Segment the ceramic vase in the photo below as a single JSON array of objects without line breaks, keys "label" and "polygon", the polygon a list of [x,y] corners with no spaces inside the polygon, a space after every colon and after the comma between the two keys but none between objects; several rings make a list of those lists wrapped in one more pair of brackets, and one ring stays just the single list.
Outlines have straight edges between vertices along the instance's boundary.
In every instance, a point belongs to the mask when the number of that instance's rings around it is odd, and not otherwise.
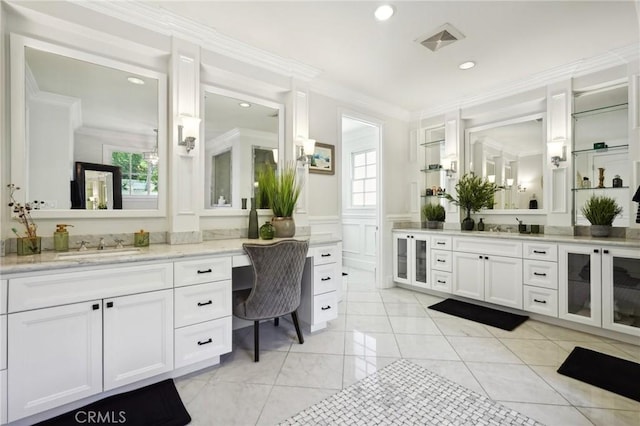
[{"label": "ceramic vase", "polygon": [[249,239],[256,239],[259,237],[258,224],[258,216],[256,208],[255,198],[251,198],[251,209],[249,213],[248,236]]},{"label": "ceramic vase", "polygon": [[41,252],[41,237],[35,237],[31,238],[27,237],[21,237],[17,239],[16,251],[19,256],[27,255],[40,254]]},{"label": "ceramic vase", "polygon": [[607,237],[610,235],[612,227],[611,225],[591,225],[590,228],[590,232],[592,237]]},{"label": "ceramic vase", "polygon": [[271,222],[275,229],[275,237],[280,238],[289,238],[295,236],[295,223],[292,217],[273,217]]},{"label": "ceramic vase", "polygon": [[267,221],[266,223],[261,226],[259,231],[260,237],[261,239],[266,240],[270,240],[274,238],[275,234],[275,229],[271,222]]},{"label": "ceramic vase", "polygon": [[475,222],[474,221],[470,216],[470,212],[468,209],[467,212],[466,217],[462,220],[461,227],[462,230],[471,231],[474,229]]}]

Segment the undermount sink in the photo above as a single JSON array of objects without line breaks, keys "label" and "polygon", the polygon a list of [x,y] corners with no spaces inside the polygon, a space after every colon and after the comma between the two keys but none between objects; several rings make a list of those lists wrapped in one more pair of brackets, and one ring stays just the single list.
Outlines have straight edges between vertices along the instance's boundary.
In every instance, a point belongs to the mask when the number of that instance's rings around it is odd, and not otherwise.
[{"label": "undermount sink", "polygon": [[124,248],[120,249],[91,250],[83,251],[63,252],[57,254],[57,259],[62,260],[67,260],[88,259],[95,258],[114,257],[135,255],[141,252],[139,248]]}]

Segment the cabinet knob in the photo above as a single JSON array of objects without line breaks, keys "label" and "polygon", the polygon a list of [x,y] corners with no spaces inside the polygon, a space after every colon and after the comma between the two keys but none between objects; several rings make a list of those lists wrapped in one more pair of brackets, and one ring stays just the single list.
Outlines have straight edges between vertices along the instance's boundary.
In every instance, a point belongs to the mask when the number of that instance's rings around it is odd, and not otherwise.
[{"label": "cabinet knob", "polygon": [[99,304],[93,304],[92,307],[93,310],[99,310]]},{"label": "cabinet knob", "polygon": [[593,252],[595,253],[599,253],[599,250],[598,249],[594,249]]},{"label": "cabinet knob", "polygon": [[107,302],[106,307],[108,308],[112,308],[114,305],[114,303],[112,302]]},{"label": "cabinet knob", "polygon": [[603,250],[604,255],[605,254],[609,254],[609,250]]},{"label": "cabinet knob", "polygon": [[488,256],[484,256],[484,259],[487,260],[490,258]]},{"label": "cabinet knob", "polygon": [[479,259],[482,259],[484,257],[481,255],[479,255]]}]

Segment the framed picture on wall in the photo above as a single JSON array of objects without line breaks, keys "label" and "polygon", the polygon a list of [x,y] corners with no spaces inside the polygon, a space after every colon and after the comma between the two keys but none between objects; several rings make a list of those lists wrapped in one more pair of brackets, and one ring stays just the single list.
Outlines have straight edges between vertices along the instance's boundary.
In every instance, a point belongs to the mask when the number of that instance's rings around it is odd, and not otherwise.
[{"label": "framed picture on wall", "polygon": [[321,143],[316,143],[314,152],[309,168],[310,173],[326,174],[333,175],[335,172],[335,150],[333,145]]}]

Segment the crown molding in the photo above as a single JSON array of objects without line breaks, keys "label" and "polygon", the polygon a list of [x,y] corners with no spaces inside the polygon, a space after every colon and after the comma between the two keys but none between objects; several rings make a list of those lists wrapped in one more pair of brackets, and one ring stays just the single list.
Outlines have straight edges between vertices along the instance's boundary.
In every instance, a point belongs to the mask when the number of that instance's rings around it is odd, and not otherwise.
[{"label": "crown molding", "polygon": [[207,50],[284,75],[305,81],[309,81],[321,74],[322,70],[291,59],[286,59],[219,33],[214,29],[159,7],[155,7],[149,4],[131,0],[113,1],[69,0],[73,3],[91,10],[155,32],[189,41]]},{"label": "crown molding", "polygon": [[611,50],[603,54],[590,58],[580,60],[544,71],[528,78],[501,85],[492,90],[484,91],[480,94],[453,101],[433,108],[412,112],[411,119],[416,120],[444,114],[451,111],[478,105],[500,99],[505,97],[535,89],[557,82],[586,75],[613,67],[632,63],[640,58],[638,45],[631,45]]}]

